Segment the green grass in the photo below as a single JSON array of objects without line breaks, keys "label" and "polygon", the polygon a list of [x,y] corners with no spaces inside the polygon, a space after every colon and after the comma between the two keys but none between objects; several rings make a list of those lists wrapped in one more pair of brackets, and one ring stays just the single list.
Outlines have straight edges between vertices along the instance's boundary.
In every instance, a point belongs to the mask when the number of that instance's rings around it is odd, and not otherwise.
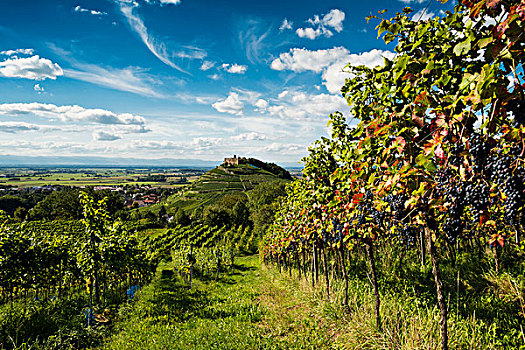
[{"label": "green grass", "polygon": [[[342,281],[332,281],[330,301],[325,295],[323,277],[314,288],[304,278],[299,281],[296,270],[291,278],[287,273],[280,274],[275,268],[261,265],[257,256],[237,258],[234,270],[221,276],[220,280],[201,278],[195,280],[192,290],[173,272],[170,263],[161,265],[153,282],[140,293],[139,299],[122,310],[116,333],[104,344],[103,349],[351,349],[439,349],[439,312],[435,306],[422,304],[412,288],[401,293],[382,292],[381,312],[383,320],[383,331],[377,330],[373,313],[373,296],[370,285],[365,281],[355,278],[350,281],[349,311],[345,311],[342,306]],[[479,319],[473,312],[469,317],[451,313],[449,321],[450,349],[499,349],[508,348],[508,341],[499,336],[496,325]],[[519,334],[507,334],[506,338],[511,337],[512,348],[521,349],[525,348]]]},{"label": "green grass", "polygon": [[280,349],[286,348],[309,349],[330,348],[330,340],[314,319],[294,321],[290,316],[279,321],[284,323],[275,328],[275,307],[280,308],[281,301],[275,304],[274,293],[261,287],[263,285],[269,286],[268,282],[269,274],[267,270],[261,270],[257,256],[239,258],[233,272],[222,276],[219,281],[204,278],[197,280],[191,289],[173,273],[169,264],[160,266],[154,281],[140,293],[140,300],[123,311],[121,316],[124,321],[117,327],[120,331],[107,342],[103,349]]}]

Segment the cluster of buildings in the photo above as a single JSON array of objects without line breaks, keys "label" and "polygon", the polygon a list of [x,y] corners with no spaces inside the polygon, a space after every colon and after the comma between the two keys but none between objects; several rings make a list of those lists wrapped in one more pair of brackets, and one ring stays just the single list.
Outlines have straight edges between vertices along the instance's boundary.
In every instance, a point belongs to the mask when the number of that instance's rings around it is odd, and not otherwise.
[{"label": "cluster of buildings", "polygon": [[136,194],[131,198],[127,200],[126,200],[125,204],[127,208],[138,207],[143,207],[160,202],[160,198],[155,194],[141,195]]}]

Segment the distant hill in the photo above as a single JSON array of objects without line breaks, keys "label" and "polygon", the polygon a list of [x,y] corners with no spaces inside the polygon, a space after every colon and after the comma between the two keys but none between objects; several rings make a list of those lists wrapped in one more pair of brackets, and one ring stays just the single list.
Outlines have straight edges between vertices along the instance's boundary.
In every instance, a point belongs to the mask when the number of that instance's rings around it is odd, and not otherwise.
[{"label": "distant hill", "polygon": [[168,206],[177,206],[190,211],[198,207],[212,204],[226,194],[249,191],[259,184],[264,182],[275,181],[290,181],[292,177],[286,170],[272,163],[266,163],[256,159],[252,159],[239,158],[243,160],[237,165],[227,165],[223,164],[205,173],[197,180],[188,185],[183,193],[172,196],[168,200]]},{"label": "distant hill", "polygon": [[[113,157],[85,156],[29,156],[7,155],[0,155],[0,167],[99,167],[184,167],[207,168],[212,168],[219,162],[215,160],[185,159],[169,158],[160,158],[156,159],[150,158],[145,159],[141,158]],[[281,165],[290,168],[302,168],[298,163],[288,162]]]},{"label": "distant hill", "polygon": [[210,168],[216,165],[217,161],[209,161],[194,159],[175,159],[169,158],[151,159],[129,158],[100,157],[90,156],[59,156],[55,157],[49,156],[26,156],[0,155],[0,167],[54,167],[58,166],[65,167],[134,167],[138,166],[143,167],[187,167]]}]

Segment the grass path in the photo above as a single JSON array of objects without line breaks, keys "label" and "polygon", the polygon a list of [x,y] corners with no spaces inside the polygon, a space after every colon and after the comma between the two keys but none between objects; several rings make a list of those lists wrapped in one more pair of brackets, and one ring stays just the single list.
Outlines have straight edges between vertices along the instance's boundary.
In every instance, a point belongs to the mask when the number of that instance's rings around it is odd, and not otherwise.
[{"label": "grass path", "polygon": [[[106,342],[102,349],[351,349],[385,349],[394,350],[439,349],[438,310],[433,306],[418,305],[416,298],[407,294],[397,295],[389,293],[382,295],[381,313],[383,320],[383,332],[377,329],[373,315],[373,296],[368,282],[355,279],[350,280],[350,313],[345,313],[341,307],[342,285],[339,280],[331,284],[333,299],[328,302],[323,295],[322,281],[313,289],[305,279],[299,280],[261,264],[257,256],[238,258],[235,267],[229,274],[223,274],[219,280],[202,278],[195,280],[192,290],[174,274],[170,265],[160,266],[153,282],[141,291],[139,299],[123,308],[113,337]],[[451,317],[449,321],[450,349],[503,349],[493,327],[474,318],[466,319]]]},{"label": "grass path", "polygon": [[124,308],[120,317],[125,320],[117,325],[116,334],[104,345],[105,349],[307,349],[334,348],[323,323],[316,317],[310,306],[304,305],[305,301],[294,298],[293,292],[283,280],[276,277],[274,273],[261,266],[257,256],[239,258],[232,273],[221,276],[220,281],[201,279],[197,279],[194,284],[194,288],[190,289],[173,273],[169,265],[161,266],[154,281],[141,292],[140,299]]}]

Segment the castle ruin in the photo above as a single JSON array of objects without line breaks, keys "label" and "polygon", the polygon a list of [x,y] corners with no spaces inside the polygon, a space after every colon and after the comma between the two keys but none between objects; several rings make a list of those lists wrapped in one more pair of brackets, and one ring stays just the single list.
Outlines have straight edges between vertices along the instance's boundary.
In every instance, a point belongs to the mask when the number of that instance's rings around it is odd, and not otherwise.
[{"label": "castle ruin", "polygon": [[228,166],[229,165],[239,165],[239,158],[235,155],[234,154],[233,158],[224,158],[224,165]]}]

